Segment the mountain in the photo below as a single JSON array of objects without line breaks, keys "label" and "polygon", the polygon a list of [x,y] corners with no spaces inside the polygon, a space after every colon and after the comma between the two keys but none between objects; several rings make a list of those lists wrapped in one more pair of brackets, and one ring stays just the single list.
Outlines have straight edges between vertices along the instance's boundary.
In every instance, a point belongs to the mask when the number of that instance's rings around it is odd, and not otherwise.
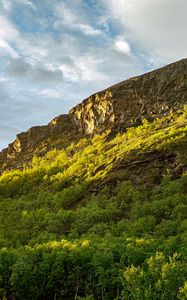
[{"label": "mountain", "polygon": [[91,96],[75,107],[66,115],[62,115],[54,119],[48,125],[34,127],[23,133],[17,135],[16,140],[0,153],[0,298],[5,300],[48,300],[52,299],[61,300],[121,300],[180,300],[187,299],[187,237],[186,233],[187,191],[187,58],[144,75],[129,79]]},{"label": "mountain", "polygon": [[116,132],[123,131],[128,127],[140,125],[143,118],[145,118],[149,121],[153,121],[156,117],[160,117],[177,110],[186,103],[187,95],[187,59],[185,59],[144,75],[132,78],[115,85],[105,90],[95,94],[84,100],[82,103],[71,109],[67,115],[62,115],[54,119],[47,126],[39,126],[33,127],[27,131],[17,135],[16,140],[0,153],[0,169],[5,170],[16,166],[21,168],[23,164],[31,159],[35,155],[42,155],[54,147],[60,148],[65,147],[75,139],[77,140],[86,135],[90,135],[98,133],[102,133],[107,130],[111,130]]}]

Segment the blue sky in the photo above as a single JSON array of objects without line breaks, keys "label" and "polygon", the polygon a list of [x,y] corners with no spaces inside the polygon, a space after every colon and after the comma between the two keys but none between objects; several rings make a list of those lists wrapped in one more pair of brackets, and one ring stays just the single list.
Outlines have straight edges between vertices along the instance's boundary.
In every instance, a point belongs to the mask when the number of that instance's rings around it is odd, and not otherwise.
[{"label": "blue sky", "polygon": [[57,115],[68,112],[70,108],[91,94],[129,77],[140,74],[186,56],[187,43],[186,34],[187,20],[186,16],[187,6],[186,0],[66,0],[0,0],[0,7],[0,149],[15,139],[16,133],[27,130],[30,126],[46,124]]}]

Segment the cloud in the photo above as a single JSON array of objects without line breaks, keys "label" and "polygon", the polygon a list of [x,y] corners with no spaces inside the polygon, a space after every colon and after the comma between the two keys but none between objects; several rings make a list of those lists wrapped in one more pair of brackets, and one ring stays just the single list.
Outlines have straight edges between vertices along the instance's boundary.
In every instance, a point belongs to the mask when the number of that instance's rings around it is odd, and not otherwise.
[{"label": "cloud", "polygon": [[[62,82],[62,73],[65,82],[85,81],[103,81],[103,87],[115,82],[119,76],[120,80],[123,75],[124,65],[130,61],[127,57],[131,52],[130,44],[122,37],[112,37],[106,34],[106,23],[108,19],[94,14],[90,17],[90,12],[88,7],[85,8],[82,1],[76,1],[74,6],[67,1],[62,2],[54,1],[52,6],[48,5],[54,14],[54,30],[59,29],[56,33],[48,31],[40,33],[23,33],[17,36],[14,40],[14,44],[16,44],[17,58],[15,53],[14,59],[9,60],[6,70],[6,76],[28,79],[34,82],[42,83],[49,82]],[[108,71],[110,65],[115,64],[118,69],[117,76],[114,73],[112,78],[109,78],[112,72]],[[91,26],[94,22],[99,24],[100,28]],[[80,31],[83,35],[77,32],[71,31],[72,29]],[[117,67],[119,60],[122,66]],[[25,0],[15,0],[17,1],[25,2]]]},{"label": "cloud", "polygon": [[4,56],[9,55],[13,57],[13,58],[17,58],[18,56],[17,52],[9,45],[9,43],[2,39],[0,39],[0,54],[4,55],[2,54],[6,55]]},{"label": "cloud", "polygon": [[[84,5],[79,0],[79,4],[78,6],[75,1],[74,6],[69,3],[64,2],[58,3],[55,7],[55,11],[57,19],[54,25],[58,28],[65,26],[72,30],[79,31],[86,35],[90,36],[99,35],[102,33],[101,30],[88,23],[89,19],[87,13],[85,16],[84,11]],[[81,6],[82,10],[79,10]]]},{"label": "cloud", "polygon": [[147,57],[152,57],[153,61],[165,63],[186,57],[187,39],[185,39],[187,23],[186,13],[187,9],[187,0],[159,0],[118,0],[118,5],[116,5],[116,1],[112,0],[103,0],[104,3],[110,15],[121,28],[121,32],[128,36],[129,40],[133,42],[140,51],[146,53]]},{"label": "cloud", "polygon": [[53,82],[57,83],[62,82],[63,78],[63,75],[61,70],[56,70],[48,69],[44,66],[45,67],[38,65],[32,65],[19,58],[20,59],[15,59],[9,60],[9,62],[6,68],[5,74],[8,76],[13,77],[17,79],[26,79],[31,80],[36,83],[48,83]]},{"label": "cloud", "polygon": [[81,30],[84,34],[89,35],[97,35],[101,34],[101,31],[97,29],[96,29],[88,24],[80,24],[82,23],[75,25],[74,28],[76,28],[80,29],[80,32]]},{"label": "cloud", "polygon": [[31,74],[30,74],[33,81],[41,83],[52,82],[57,83],[62,82],[63,78],[63,74],[61,70],[56,70],[46,69],[42,67],[36,67],[32,69]]},{"label": "cloud", "polygon": [[18,30],[15,28],[7,18],[1,15],[0,16],[0,25],[1,23],[0,30],[0,39],[3,40],[7,40],[5,41],[17,38],[19,34]]},{"label": "cloud", "polygon": [[11,23],[7,18],[1,15],[0,16],[0,25],[1,23],[0,30],[0,54],[6,56],[11,56],[15,58],[18,57],[17,51],[15,50],[13,46],[10,45],[11,41],[17,39],[19,35],[19,33],[17,29]]},{"label": "cloud", "polygon": [[118,51],[124,53],[128,55],[130,55],[131,51],[130,45],[125,41],[121,39],[118,39],[115,43],[115,47],[117,50]]},{"label": "cloud", "polygon": [[5,74],[8,76],[12,77],[21,78],[23,77],[29,72],[30,66],[29,64],[20,59],[11,59],[13,60],[9,60],[9,62],[6,68]]}]

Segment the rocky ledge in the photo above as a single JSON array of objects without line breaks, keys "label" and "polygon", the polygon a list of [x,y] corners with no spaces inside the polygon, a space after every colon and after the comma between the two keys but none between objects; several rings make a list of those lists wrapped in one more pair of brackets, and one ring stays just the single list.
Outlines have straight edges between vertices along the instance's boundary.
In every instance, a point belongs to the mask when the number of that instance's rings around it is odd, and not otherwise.
[{"label": "rocky ledge", "polygon": [[145,118],[150,121],[157,117],[160,117],[178,109],[182,106],[187,103],[187,59],[185,59],[140,76],[129,79],[113,86],[105,90],[95,94],[86,99],[80,104],[71,109],[67,115],[62,115],[54,119],[47,126],[39,126],[33,127],[26,132],[17,135],[16,140],[5,149],[0,152],[0,171],[14,167],[21,167],[24,163],[28,161],[35,155],[41,155],[45,153],[53,147],[65,147],[68,143],[85,135],[91,135],[97,133],[101,133],[107,130],[117,131],[124,130],[129,127],[141,124],[142,119]]}]

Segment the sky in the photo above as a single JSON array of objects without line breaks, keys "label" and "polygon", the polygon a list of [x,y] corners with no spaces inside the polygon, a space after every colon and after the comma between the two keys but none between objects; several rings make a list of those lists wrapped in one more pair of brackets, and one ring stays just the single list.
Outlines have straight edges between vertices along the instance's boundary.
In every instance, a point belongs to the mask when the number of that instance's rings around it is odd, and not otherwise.
[{"label": "sky", "polygon": [[130,77],[138,75],[172,62],[179,60],[187,56],[187,40],[186,36],[187,20],[187,0],[0,0],[0,149],[4,148],[15,139],[17,133],[28,130],[31,126],[47,124],[56,116],[67,112],[72,107],[80,102],[91,94]]}]

